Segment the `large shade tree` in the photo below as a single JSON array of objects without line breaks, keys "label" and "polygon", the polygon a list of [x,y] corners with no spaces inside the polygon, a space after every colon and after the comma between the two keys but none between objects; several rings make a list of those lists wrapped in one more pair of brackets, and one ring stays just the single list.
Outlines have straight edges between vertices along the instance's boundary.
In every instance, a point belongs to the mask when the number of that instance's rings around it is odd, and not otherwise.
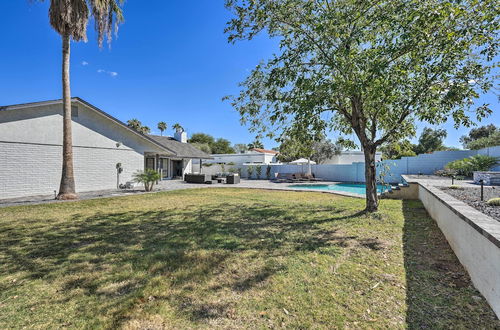
[{"label": "large shade tree", "polygon": [[49,15],[50,23],[54,30],[61,36],[62,42],[62,72],[63,104],[63,152],[62,173],[59,191],[57,198],[63,200],[77,198],[75,184],[73,166],[72,133],[70,73],[70,48],[71,40],[78,42],[79,41],[87,41],[86,32],[89,17],[93,17],[95,21],[95,29],[97,33],[99,47],[102,46],[105,36],[110,42],[112,38],[112,32],[123,19],[122,11],[120,7],[124,0],[50,0]]},{"label": "large shade tree", "polygon": [[378,209],[375,154],[379,146],[414,134],[417,120],[439,125],[451,117],[457,125],[470,125],[473,119],[469,116],[484,117],[491,112],[487,105],[472,108],[474,99],[491,88],[493,79],[493,63],[498,51],[498,2],[493,0],[382,0],[226,0],[226,7],[234,13],[226,28],[229,41],[250,40],[263,31],[279,42],[279,50],[269,59],[256,66],[242,84],[240,94],[230,98],[232,104],[253,130],[271,136],[298,123],[310,130],[336,130],[347,135],[355,133],[365,153],[366,210],[372,212]]}]

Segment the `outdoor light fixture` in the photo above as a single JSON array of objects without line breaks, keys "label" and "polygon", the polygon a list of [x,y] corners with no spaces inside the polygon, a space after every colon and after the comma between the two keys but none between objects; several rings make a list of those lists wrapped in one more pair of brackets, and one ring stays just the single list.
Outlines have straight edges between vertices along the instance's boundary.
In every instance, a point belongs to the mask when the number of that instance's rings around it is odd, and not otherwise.
[{"label": "outdoor light fixture", "polygon": [[452,185],[454,185],[454,181],[455,177],[453,174],[451,177],[452,181]]},{"label": "outdoor light fixture", "polygon": [[116,142],[116,147],[118,148],[123,144],[121,142]]},{"label": "outdoor light fixture", "polygon": [[482,179],[480,179],[479,182],[481,185],[481,189],[480,200],[483,201],[484,201],[484,180]]}]

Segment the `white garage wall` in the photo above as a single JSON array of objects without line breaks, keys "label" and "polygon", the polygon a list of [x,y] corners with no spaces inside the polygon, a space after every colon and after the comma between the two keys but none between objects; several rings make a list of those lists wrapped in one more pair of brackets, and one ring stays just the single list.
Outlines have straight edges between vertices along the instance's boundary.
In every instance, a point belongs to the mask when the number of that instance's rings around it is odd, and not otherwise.
[{"label": "white garage wall", "polygon": [[[62,146],[53,145],[44,145],[13,143],[0,143],[0,199],[36,195],[53,194],[54,190],[58,191],[61,175]],[[116,188],[116,163],[122,163],[123,172],[120,176],[120,183],[130,181],[134,172],[144,168],[144,160],[143,155],[132,150],[121,150],[74,147],[74,170],[77,192],[110,189]]]},{"label": "white garage wall", "polygon": [[[23,109],[0,111],[0,199],[26,196],[52,194],[59,189],[62,161],[62,104],[54,104]],[[73,144],[75,184],[78,192],[116,188],[116,164],[121,163],[124,170],[120,177],[121,184],[131,180],[134,172],[144,169],[144,152],[166,152],[153,143],[110,120],[110,119],[80,103],[76,103],[78,107],[78,117],[73,118]]]}]

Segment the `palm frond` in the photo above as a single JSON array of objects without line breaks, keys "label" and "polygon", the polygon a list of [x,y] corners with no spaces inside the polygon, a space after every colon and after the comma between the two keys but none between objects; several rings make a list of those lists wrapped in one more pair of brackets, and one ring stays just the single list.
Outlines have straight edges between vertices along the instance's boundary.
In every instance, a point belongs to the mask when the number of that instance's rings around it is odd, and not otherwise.
[{"label": "palm frond", "polygon": [[116,35],[118,31],[118,24],[124,21],[122,10],[120,6],[123,4],[123,0],[88,0],[89,6],[95,21],[95,29],[97,33],[99,46],[102,46],[103,41],[106,36],[109,44],[112,40],[112,33],[114,29]]},{"label": "palm frond", "polygon": [[[98,43],[101,48],[105,37],[109,44],[112,40],[112,32],[118,33],[118,25],[124,21],[123,13],[121,7],[125,0],[50,0],[49,18],[51,26],[61,35],[69,35],[74,41],[87,40],[86,33],[89,15],[93,16],[95,23],[95,29],[97,33]],[[29,0],[43,2],[46,0]]]},{"label": "palm frond", "polygon": [[89,15],[89,11],[86,0],[51,0],[49,11],[50,24],[60,35],[68,35],[75,41],[86,40],[86,31]]}]

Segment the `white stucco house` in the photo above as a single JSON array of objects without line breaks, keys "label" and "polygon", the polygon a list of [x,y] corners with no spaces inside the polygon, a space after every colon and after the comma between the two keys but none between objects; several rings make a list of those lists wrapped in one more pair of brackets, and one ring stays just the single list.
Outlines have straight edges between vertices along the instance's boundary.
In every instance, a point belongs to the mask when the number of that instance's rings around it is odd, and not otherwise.
[{"label": "white stucco house", "polygon": [[[149,168],[159,171],[164,179],[172,179],[193,171],[192,159],[211,159],[211,156],[188,144],[185,131],[176,133],[174,138],[170,137],[140,134],[122,122],[76,96],[72,101],[74,170],[77,192],[91,191],[117,188],[117,183],[124,183],[132,180],[132,173]],[[62,133],[63,121],[61,100],[53,100],[0,107],[0,199],[36,195],[52,194],[59,189],[62,164]],[[119,162],[124,170],[117,179],[116,166]]]}]

